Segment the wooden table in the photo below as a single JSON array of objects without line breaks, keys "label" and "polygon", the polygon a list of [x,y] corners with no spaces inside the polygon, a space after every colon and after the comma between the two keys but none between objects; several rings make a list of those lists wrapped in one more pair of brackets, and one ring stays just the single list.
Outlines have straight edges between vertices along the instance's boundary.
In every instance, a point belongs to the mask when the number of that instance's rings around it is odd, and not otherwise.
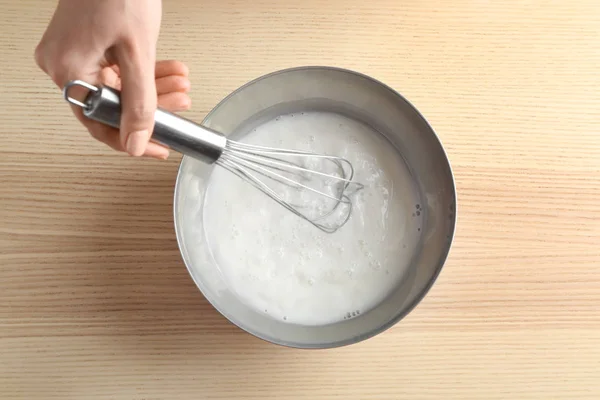
[{"label": "wooden table", "polygon": [[357,345],[329,351],[300,351],[269,345],[233,327],[211,307],[195,287],[180,259],[172,225],[172,194],[179,157],[166,162],[133,159],[114,152],[89,137],[71,115],[58,90],[33,64],[33,51],[53,11],[54,2],[38,0],[0,0],[0,36],[0,138],[0,399],[515,399],[599,399],[600,393],[600,5],[597,1],[490,1],[306,0],[301,2],[222,0],[166,1],[159,56],[184,60],[191,70],[193,109],[188,116],[199,120],[224,96],[248,80],[277,69],[307,64],[334,65],[364,72],[396,88],[418,107],[439,133],[455,170],[459,201],[458,231],[451,255],[436,285],[415,311],[388,332]]}]

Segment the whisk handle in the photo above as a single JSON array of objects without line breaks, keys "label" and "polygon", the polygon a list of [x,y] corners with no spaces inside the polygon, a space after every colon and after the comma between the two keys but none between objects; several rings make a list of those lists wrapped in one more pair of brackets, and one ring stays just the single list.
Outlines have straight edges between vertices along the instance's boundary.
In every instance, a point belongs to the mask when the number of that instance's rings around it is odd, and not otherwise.
[{"label": "whisk handle", "polygon": [[[155,113],[155,123],[151,139],[181,153],[208,163],[213,163],[221,156],[227,141],[224,135],[195,123],[185,118],[158,108]],[[63,90],[64,98],[72,104],[82,107],[83,113],[86,117],[117,129],[119,128],[121,119],[121,112],[120,91],[107,86],[94,86],[82,81],[75,80],[68,83]],[[89,93],[83,102],[71,97],[70,90],[77,86],[86,89]]]}]

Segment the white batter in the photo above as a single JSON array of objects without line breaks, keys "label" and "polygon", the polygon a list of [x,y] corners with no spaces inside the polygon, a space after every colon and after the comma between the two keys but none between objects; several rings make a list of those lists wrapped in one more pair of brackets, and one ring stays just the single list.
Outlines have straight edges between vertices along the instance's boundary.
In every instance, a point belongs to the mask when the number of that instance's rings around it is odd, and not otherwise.
[{"label": "white batter", "polygon": [[206,194],[203,214],[205,231],[212,254],[228,286],[248,305],[256,311],[285,322],[307,325],[327,324],[358,316],[376,306],[393,290],[407,269],[418,239],[421,221],[418,200],[415,196],[408,170],[389,142],[366,126],[336,114],[315,112],[295,114],[279,117],[260,126],[242,140],[247,143],[332,154],[348,158],[355,167],[356,179],[366,186],[355,198],[353,214],[347,224],[333,234],[324,233],[297,217],[233,174],[217,167],[211,177]]}]

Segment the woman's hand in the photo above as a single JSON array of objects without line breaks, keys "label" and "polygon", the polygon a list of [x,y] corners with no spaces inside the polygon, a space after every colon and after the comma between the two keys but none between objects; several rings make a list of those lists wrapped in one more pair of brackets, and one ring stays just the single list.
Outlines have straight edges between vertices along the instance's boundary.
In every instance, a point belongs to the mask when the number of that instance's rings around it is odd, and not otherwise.
[{"label": "woman's hand", "polygon": [[144,155],[163,159],[168,156],[168,149],[156,143],[149,142],[154,123],[154,115],[157,105],[170,111],[180,111],[189,108],[190,100],[186,93],[189,89],[188,71],[184,64],[174,61],[155,62],[156,48],[161,22],[162,5],[160,0],[60,0],[54,15],[35,52],[36,62],[61,89],[69,80],[80,79],[91,84],[104,84],[120,90],[123,108],[120,132],[95,121],[85,118],[78,107],[73,107],[74,113],[95,138],[120,151],[125,151],[134,156]]}]

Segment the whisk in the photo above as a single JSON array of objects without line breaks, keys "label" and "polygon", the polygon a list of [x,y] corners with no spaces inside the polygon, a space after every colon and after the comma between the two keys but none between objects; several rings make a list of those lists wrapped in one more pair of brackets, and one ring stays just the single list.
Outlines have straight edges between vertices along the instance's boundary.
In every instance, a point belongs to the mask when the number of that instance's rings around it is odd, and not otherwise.
[{"label": "whisk", "polygon": [[[288,210],[326,233],[333,233],[343,226],[352,215],[352,195],[363,188],[362,184],[354,181],[354,168],[348,160],[340,157],[293,150],[254,145],[230,140],[221,133],[195,123],[185,118],[158,108],[155,114],[155,124],[151,139],[181,153],[209,164],[216,164],[243,179],[257,188]],[[121,115],[120,92],[108,86],[95,86],[80,80],[74,80],[65,85],[63,94],[66,101],[83,109],[83,114],[88,118],[119,129]],[[88,92],[83,101],[78,100],[69,94],[74,87],[79,87]]]}]

